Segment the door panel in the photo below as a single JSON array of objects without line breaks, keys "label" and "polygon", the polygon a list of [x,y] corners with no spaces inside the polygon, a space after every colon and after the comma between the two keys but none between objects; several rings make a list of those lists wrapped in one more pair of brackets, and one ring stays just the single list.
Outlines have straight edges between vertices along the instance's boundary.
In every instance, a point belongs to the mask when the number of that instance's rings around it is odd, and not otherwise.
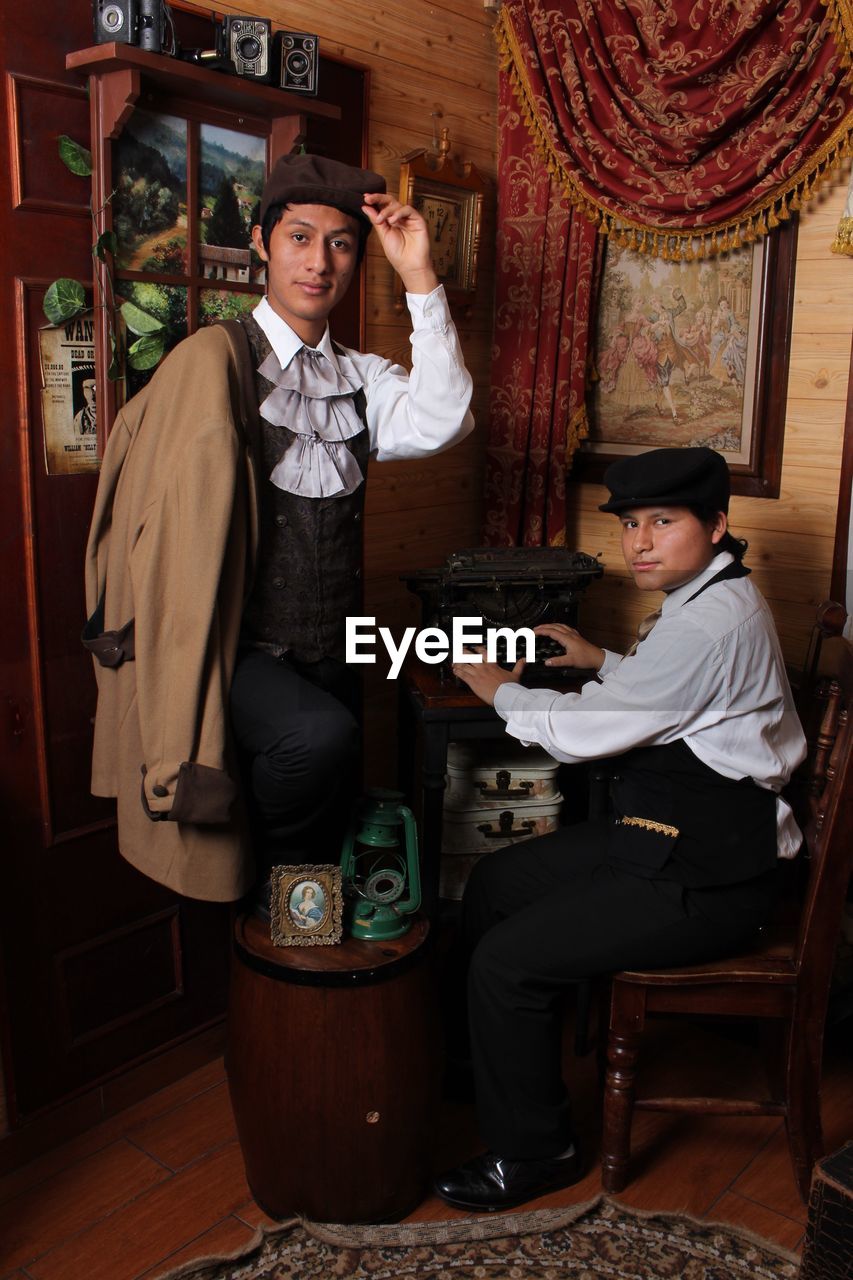
[{"label": "door panel", "polygon": [[[0,416],[0,804],[2,815],[0,910],[0,1016],[10,1120],[14,1124],[166,1048],[222,1017],[228,969],[229,907],[184,900],[134,871],[117,852],[113,804],[88,793],[95,689],[91,660],[78,641],[84,619],[83,556],[97,480],[96,475],[47,475],[42,418],[38,330],[46,322],[41,310],[44,289],[63,275],[91,283],[90,181],[71,174],[58,157],[58,137],[64,133],[89,146],[89,114],[85,85],[64,68],[66,52],[91,45],[91,5],[45,0],[33,25],[11,15],[0,27],[0,65],[7,107],[0,162],[0,245],[6,263],[0,284],[4,342],[0,343],[3,412]],[[324,89],[349,95],[345,119],[357,113],[361,138],[364,76],[347,66],[337,91],[326,66]],[[361,163],[349,136],[340,136],[338,157]],[[356,342],[357,323],[341,339]]]}]

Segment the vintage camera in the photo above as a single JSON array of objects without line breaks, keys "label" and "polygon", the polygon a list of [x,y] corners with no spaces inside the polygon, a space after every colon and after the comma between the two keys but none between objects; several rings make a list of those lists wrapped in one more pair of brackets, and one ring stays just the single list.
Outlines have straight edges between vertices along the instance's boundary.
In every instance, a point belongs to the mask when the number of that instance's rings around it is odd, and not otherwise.
[{"label": "vintage camera", "polygon": [[107,43],[112,42],[130,44],[136,44],[139,18],[139,0],[94,0],[93,7],[94,34],[96,43]]},{"label": "vintage camera", "polygon": [[276,69],[276,81],[282,89],[316,96],[318,89],[319,41],[316,35],[297,32],[281,31],[276,34],[275,45],[274,65]]},{"label": "vintage camera", "polygon": [[166,7],[162,0],[139,0],[139,17],[138,40],[139,47],[154,52],[162,52],[165,30]]},{"label": "vintage camera", "polygon": [[94,34],[96,43],[107,43],[111,42],[135,45],[152,52],[162,52],[167,8],[163,0],[94,0],[93,5]]},{"label": "vintage camera", "polygon": [[272,35],[270,19],[227,16],[224,19],[218,33],[217,43],[220,56],[227,62],[238,75],[263,81],[270,81]]}]

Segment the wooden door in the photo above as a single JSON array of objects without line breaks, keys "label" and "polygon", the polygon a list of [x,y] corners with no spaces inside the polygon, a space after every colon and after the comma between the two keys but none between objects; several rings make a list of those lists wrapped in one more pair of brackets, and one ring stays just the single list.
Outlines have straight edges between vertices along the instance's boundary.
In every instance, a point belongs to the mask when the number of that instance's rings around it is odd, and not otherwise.
[{"label": "wooden door", "polygon": [[[223,1013],[228,962],[228,907],[185,900],[137,873],[118,855],[113,803],[89,795],[89,772],[95,689],[91,660],[78,641],[84,616],[83,555],[97,480],[96,474],[48,474],[45,458],[38,331],[45,321],[41,308],[45,288],[59,276],[92,283],[89,181],[70,174],[58,157],[59,134],[89,144],[89,113],[84,81],[64,70],[66,53],[92,44],[91,5],[45,0],[37,24],[10,17],[0,28],[0,61],[8,110],[0,175],[0,239],[8,268],[3,272],[0,365],[5,412],[0,420],[0,561],[4,596],[0,610],[0,790],[3,818],[0,900],[0,998],[9,1122],[14,1125],[219,1021]],[[364,75],[349,65],[333,75],[326,66],[321,92],[345,97],[346,132],[321,137],[320,149],[362,163]]]}]

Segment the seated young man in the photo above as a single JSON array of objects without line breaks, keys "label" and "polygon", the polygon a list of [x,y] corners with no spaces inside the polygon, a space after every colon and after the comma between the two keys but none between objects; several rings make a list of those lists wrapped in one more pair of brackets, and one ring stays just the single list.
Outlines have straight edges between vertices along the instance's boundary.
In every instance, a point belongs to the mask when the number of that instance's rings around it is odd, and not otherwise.
[{"label": "seated young man", "polygon": [[562,624],[537,628],[561,643],[566,653],[550,664],[595,669],[599,676],[578,694],[523,688],[520,663],[511,673],[485,662],[457,664],[453,670],[483,700],[494,705],[513,737],[542,746],[560,761],[608,760],[613,813],[486,856],[476,866],[464,894],[462,928],[468,955],[468,1017],[480,1131],[490,1150],[437,1179],[436,1191],[452,1205],[472,1209],[502,1209],[570,1184],[584,1173],[561,1071],[561,996],[570,981],[631,967],[649,968],[703,962],[748,945],[766,919],[772,901],[777,860],[795,856],[802,837],[780,791],[806,752],[771,614],[741,561],[745,546],[728,533],[729,474],[724,458],[708,448],[659,449],[617,461],[604,475],[612,497],[601,509],[618,515],[626,564],[640,590],[664,593],[659,613],[645,620],[640,641],[624,658],[596,646]]}]

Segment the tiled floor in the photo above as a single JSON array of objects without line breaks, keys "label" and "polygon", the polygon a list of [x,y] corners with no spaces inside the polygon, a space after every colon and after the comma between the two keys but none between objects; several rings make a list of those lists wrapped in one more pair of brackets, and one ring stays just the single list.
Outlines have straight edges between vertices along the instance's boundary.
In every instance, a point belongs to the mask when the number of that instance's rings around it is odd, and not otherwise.
[{"label": "tiled floor", "polygon": [[[193,1257],[234,1251],[250,1241],[258,1224],[269,1221],[252,1200],[244,1175],[221,1059],[216,1061],[0,1180],[0,1278],[6,1280],[150,1280]],[[680,1211],[740,1224],[793,1250],[800,1246],[806,1214],[794,1187],[782,1125],[773,1118],[698,1118],[639,1113],[633,1131],[633,1180],[619,1199],[639,1208]],[[600,1190],[597,1154],[600,1113],[594,1054],[580,1060],[567,1055],[566,1068],[572,1084],[578,1126],[593,1161],[588,1176],[573,1188],[536,1202],[536,1206],[569,1204],[594,1197]],[[853,1136],[853,1067],[849,1034],[828,1049],[823,1104],[827,1149],[834,1149]],[[691,1040],[690,1067],[704,1070],[721,1067],[724,1076],[741,1081],[751,1059],[748,1047],[736,1039],[700,1032]],[[473,1107],[445,1104],[435,1167],[455,1162],[478,1150]],[[429,1196],[410,1220],[464,1217]],[[660,1032],[657,1050],[672,1076],[679,1073],[670,1032]]]}]

